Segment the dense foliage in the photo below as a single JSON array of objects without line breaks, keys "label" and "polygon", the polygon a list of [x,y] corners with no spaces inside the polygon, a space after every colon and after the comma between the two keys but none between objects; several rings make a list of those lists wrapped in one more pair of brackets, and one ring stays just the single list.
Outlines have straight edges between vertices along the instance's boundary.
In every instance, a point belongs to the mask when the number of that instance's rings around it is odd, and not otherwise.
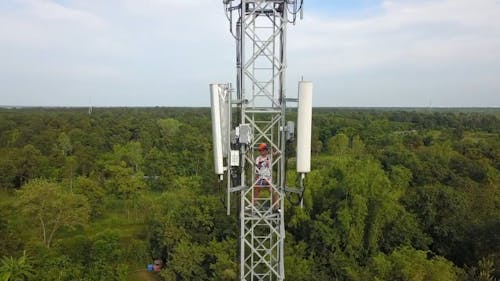
[{"label": "dense foliage", "polygon": [[[0,109],[0,280],[156,280],[236,280],[238,275],[238,225],[236,210],[231,217],[225,214],[223,189],[213,174],[209,109],[199,108],[97,108],[90,114],[83,109]],[[290,200],[285,211],[287,231],[285,261],[287,280],[371,280],[446,281],[496,280],[500,275],[500,113],[496,110],[484,112],[448,111],[315,109],[314,114],[312,172],[307,176],[304,209],[299,208]],[[155,258],[161,258],[167,263],[160,275],[148,275],[143,268]],[[292,152],[289,156],[289,181],[292,186],[296,178],[294,171],[295,159]]]}]

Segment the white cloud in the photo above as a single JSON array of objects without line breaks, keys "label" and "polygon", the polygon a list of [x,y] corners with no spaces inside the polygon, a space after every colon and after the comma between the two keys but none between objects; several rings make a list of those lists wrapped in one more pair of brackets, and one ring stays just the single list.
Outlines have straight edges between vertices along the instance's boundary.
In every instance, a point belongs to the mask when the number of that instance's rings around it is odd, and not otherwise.
[{"label": "white cloud", "polygon": [[[498,1],[481,0],[477,1],[447,0],[446,1],[418,2],[407,2],[385,1],[383,13],[366,19],[339,20],[322,18],[308,14],[306,20],[297,27],[298,31],[290,40],[291,51],[310,53],[319,53],[338,63],[336,69],[354,71],[368,67],[397,63],[418,61],[426,63],[420,59],[430,60],[441,59],[447,60],[480,59],[500,58],[500,5]],[[324,61],[324,57],[317,59]]]},{"label": "white cloud", "polygon": [[28,14],[36,17],[42,20],[55,21],[63,23],[72,23],[81,24],[85,26],[96,28],[101,28],[106,26],[107,24],[104,20],[91,13],[85,11],[69,8],[48,0],[24,0]]},{"label": "white cloud", "polygon": [[[59,3],[47,0],[11,0],[12,6],[0,9],[0,103],[20,103],[36,99],[29,98],[35,92],[53,93],[54,99],[46,98],[46,103],[70,105],[77,101],[87,101],[89,95],[95,96],[93,103],[105,105],[139,105],[208,106],[207,84],[214,81],[234,81],[235,63],[235,47],[219,0],[105,0],[76,0]],[[438,0],[426,1],[384,1],[377,13],[363,18],[334,18],[312,13],[307,8],[304,20],[289,28],[288,44],[289,78],[289,93],[295,92],[296,80],[303,75],[317,83],[315,105],[340,106],[369,106],[428,105],[430,95],[442,104],[435,105],[466,106],[472,104],[468,94],[475,90],[475,105],[500,105],[500,82],[495,78],[500,76],[500,3],[496,0]],[[452,93],[463,95],[459,99],[452,97]],[[312,0],[305,5],[315,5]]]},{"label": "white cloud", "polygon": [[[208,1],[170,1],[148,0],[72,1],[64,6],[53,1],[27,0],[13,0],[14,5],[4,9],[0,6],[0,98],[0,104],[57,104],[70,105],[77,101],[87,101],[89,96],[95,96],[94,101],[103,105],[145,105],[145,101],[150,105],[206,105],[208,83],[226,77],[231,80],[233,42],[225,32],[226,21],[222,12],[221,4],[214,5]],[[40,92],[50,93],[46,99],[32,98],[40,96]]]},{"label": "white cloud", "polygon": [[[296,68],[303,72],[310,71],[309,75],[318,85],[317,105],[326,104],[333,106],[426,106],[430,96],[439,96],[440,106],[500,106],[500,80],[483,79],[485,77],[500,76],[500,2],[492,0],[438,0],[434,1],[384,1],[379,13],[363,18],[336,19],[309,13],[306,18],[290,31],[289,41],[291,74],[297,76]],[[334,102],[328,95],[336,94]],[[481,91],[479,95],[474,89]]]}]

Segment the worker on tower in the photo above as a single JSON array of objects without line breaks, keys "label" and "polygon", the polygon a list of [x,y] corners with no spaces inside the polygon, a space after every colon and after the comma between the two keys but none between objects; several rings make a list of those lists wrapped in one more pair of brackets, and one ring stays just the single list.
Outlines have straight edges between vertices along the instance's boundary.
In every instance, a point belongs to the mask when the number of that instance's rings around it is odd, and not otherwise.
[{"label": "worker on tower", "polygon": [[[269,148],[266,143],[261,143],[258,148],[259,154],[255,160],[255,184],[253,194],[253,205],[255,206],[257,198],[258,198],[263,188],[269,188],[269,191],[271,194],[272,203],[273,207],[273,211],[279,211],[279,207],[276,203],[278,199],[278,194],[272,190],[271,186],[272,180],[272,162],[271,155],[269,155]],[[276,152],[273,152],[273,156],[277,154]]]}]

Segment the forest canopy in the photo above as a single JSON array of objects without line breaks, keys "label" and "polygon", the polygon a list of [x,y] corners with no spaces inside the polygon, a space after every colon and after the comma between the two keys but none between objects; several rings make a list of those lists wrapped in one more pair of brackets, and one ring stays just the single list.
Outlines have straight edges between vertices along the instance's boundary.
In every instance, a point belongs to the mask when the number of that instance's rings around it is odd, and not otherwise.
[{"label": "forest canopy", "polygon": [[[70,108],[0,109],[0,280],[158,280],[237,280],[239,265],[237,249],[239,226],[236,208],[230,217],[226,215],[223,189],[213,172],[210,112],[207,108],[95,108],[90,115],[86,109]],[[448,281],[497,280],[500,276],[500,110],[494,110],[333,109],[313,109],[312,172],[307,176],[304,208],[299,208],[291,198],[286,204],[285,215],[286,232],[285,263],[287,280],[317,280],[360,281],[369,280]],[[144,267],[154,259],[162,259],[166,265],[159,275],[147,275]],[[292,144],[288,157],[288,181],[292,183],[297,179],[293,169],[295,162]],[[290,121],[297,116],[293,110],[288,113]]]}]

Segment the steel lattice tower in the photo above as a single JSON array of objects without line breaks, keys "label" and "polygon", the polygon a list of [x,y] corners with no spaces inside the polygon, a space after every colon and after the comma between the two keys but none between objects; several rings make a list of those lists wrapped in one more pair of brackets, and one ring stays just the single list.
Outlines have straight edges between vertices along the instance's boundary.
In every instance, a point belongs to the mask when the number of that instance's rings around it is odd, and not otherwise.
[{"label": "steel lattice tower", "polygon": [[[284,253],[283,249],[285,236],[283,213],[273,213],[272,194],[279,196],[276,202],[283,211],[283,190],[279,187],[284,186],[284,174],[283,164],[285,152],[283,133],[278,129],[286,127],[284,119],[286,107],[285,96],[285,74],[286,66],[285,47],[287,16],[285,9],[285,1],[247,1],[243,0],[240,7],[240,17],[237,21],[236,29],[237,35],[237,92],[242,101],[241,108],[241,124],[250,124],[253,137],[250,145],[245,147],[243,168],[247,166],[254,167],[254,148],[263,141],[278,152],[272,160],[272,169],[276,177],[275,181],[269,181],[271,191],[257,199],[257,205],[252,204],[256,182],[253,168],[247,180],[244,168],[241,179],[242,183],[251,182],[250,188],[241,191],[240,218],[240,280],[284,280]],[[246,211],[251,208],[250,212]]]},{"label": "steel lattice tower", "polygon": [[[292,0],[224,0],[225,7],[230,24],[232,33],[236,40],[236,56],[237,78],[235,92],[230,85],[211,84],[212,93],[217,92],[216,97],[212,97],[212,106],[214,111],[214,99],[217,106],[216,112],[221,108],[221,116],[213,111],[212,118],[221,118],[220,122],[227,123],[222,129],[223,140],[220,148],[227,159],[227,167],[228,200],[232,192],[239,192],[240,242],[240,280],[281,280],[285,279],[284,264],[284,241],[285,237],[284,214],[284,202],[286,187],[286,145],[293,134],[293,124],[287,123],[285,118],[287,101],[296,103],[299,99],[287,99],[285,85],[287,24],[294,22],[302,7],[302,1]],[[270,149],[272,177],[256,176],[255,167],[256,149],[260,143],[266,143]],[[258,198],[254,198],[254,191],[260,179],[265,179],[268,184]],[[222,175],[222,165],[217,173]],[[231,130],[231,126],[236,126],[236,130]]]}]

